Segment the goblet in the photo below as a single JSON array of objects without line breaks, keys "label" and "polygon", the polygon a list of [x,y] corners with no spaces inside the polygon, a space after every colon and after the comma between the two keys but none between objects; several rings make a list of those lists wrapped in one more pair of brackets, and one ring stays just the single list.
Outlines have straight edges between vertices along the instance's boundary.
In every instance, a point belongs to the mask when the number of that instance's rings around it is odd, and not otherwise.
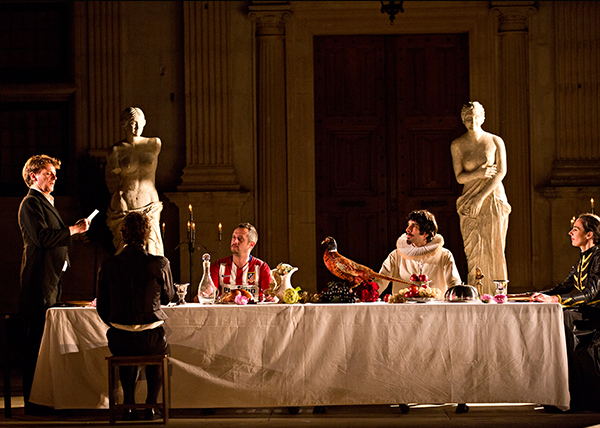
[{"label": "goblet", "polygon": [[494,283],[496,287],[495,295],[502,294],[507,295],[507,288],[509,280],[493,280]]},{"label": "goblet", "polygon": [[179,300],[176,305],[181,305],[186,304],[185,298],[189,284],[190,283],[176,283],[175,285],[177,290],[177,294],[179,298]]}]

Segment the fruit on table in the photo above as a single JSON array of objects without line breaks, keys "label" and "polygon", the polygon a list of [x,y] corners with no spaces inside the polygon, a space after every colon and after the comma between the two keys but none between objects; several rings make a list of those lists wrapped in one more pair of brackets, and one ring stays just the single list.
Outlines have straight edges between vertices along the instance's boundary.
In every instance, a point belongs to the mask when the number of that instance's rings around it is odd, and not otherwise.
[{"label": "fruit on table", "polygon": [[410,281],[417,282],[415,281],[419,281],[419,275],[415,274],[412,274],[410,277]]},{"label": "fruit on table", "polygon": [[419,286],[415,285],[414,285],[406,289],[401,290],[402,295],[406,298],[419,297]]},{"label": "fruit on table", "polygon": [[422,282],[424,282],[428,281],[428,278],[426,274],[422,274],[418,276],[419,279],[418,280]]},{"label": "fruit on table", "polygon": [[439,300],[443,299],[443,294],[441,290],[437,288],[433,287],[425,287],[421,286],[416,293],[412,292],[407,288],[400,289],[396,294],[392,294],[388,299],[388,303],[403,303],[409,298],[423,298]]}]

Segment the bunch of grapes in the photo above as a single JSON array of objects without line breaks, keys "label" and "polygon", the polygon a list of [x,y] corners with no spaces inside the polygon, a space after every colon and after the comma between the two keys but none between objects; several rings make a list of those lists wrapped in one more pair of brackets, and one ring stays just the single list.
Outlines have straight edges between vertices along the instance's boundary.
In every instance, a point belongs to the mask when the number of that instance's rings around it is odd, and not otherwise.
[{"label": "bunch of grapes", "polygon": [[354,303],[358,300],[356,296],[347,283],[343,282],[329,282],[327,288],[322,291],[320,295],[321,302],[326,303]]}]

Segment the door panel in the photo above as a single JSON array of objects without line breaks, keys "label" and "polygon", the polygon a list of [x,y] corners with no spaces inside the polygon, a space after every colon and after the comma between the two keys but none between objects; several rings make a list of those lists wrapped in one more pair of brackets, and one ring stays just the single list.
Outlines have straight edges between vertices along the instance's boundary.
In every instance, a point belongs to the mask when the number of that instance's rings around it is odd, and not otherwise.
[{"label": "door panel", "polygon": [[395,126],[397,142],[395,155],[405,167],[397,180],[398,196],[396,218],[398,222],[396,230],[390,226],[390,241],[405,229],[406,215],[414,209],[427,209],[436,215],[440,234],[444,237],[447,248],[451,250],[457,262],[462,279],[466,281],[466,260],[458,215],[456,211],[456,200],[462,190],[456,181],[453,170],[450,149],[451,141],[466,131],[460,119],[460,107],[469,100],[468,81],[468,38],[466,34],[448,35],[426,35],[394,37],[392,43],[398,83],[396,87],[395,118],[391,120]]},{"label": "door panel", "polygon": [[[462,273],[466,268],[455,202],[460,190],[453,173],[449,147],[452,139],[464,132],[460,120],[460,108],[468,99],[468,48],[466,35],[396,36],[315,36],[315,122],[317,243],[330,234],[336,239],[341,254],[377,270],[406,226],[406,215],[414,209],[424,208],[432,211],[436,216],[440,230],[456,258]],[[318,246],[318,290],[335,278],[326,269],[320,257],[324,250]]]},{"label": "door panel", "polygon": [[[360,263],[375,266],[381,263],[380,255],[371,247],[386,240],[387,220],[387,178],[385,172],[380,169],[385,167],[386,148],[385,93],[384,81],[385,49],[380,37],[362,36],[342,37],[315,37],[315,104],[316,126],[315,144],[316,150],[317,238],[319,245],[327,235],[331,235],[337,240],[340,253]],[[329,281],[336,278],[327,271],[320,256],[318,262],[318,289],[322,289]],[[317,254],[323,255],[320,245]]]}]

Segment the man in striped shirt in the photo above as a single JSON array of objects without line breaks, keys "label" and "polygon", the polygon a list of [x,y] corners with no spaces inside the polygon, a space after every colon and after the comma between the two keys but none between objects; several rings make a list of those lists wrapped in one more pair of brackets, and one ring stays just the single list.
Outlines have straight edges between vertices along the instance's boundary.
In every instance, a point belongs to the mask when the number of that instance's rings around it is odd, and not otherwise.
[{"label": "man in striped shirt", "polygon": [[258,234],[255,227],[249,223],[240,223],[233,232],[230,246],[232,255],[228,257],[217,260],[211,267],[211,276],[213,281],[218,287],[220,296],[230,292],[234,289],[241,288],[247,290],[253,297],[256,302],[263,301],[263,291],[269,287],[271,280],[271,270],[267,263],[255,257],[250,254],[257,242],[258,238]]}]

